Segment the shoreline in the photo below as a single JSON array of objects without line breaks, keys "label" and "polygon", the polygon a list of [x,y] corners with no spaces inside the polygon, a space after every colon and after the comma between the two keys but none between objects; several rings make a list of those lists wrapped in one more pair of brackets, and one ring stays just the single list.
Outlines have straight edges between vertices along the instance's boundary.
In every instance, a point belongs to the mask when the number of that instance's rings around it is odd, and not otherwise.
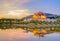
[{"label": "shoreline", "polygon": [[5,26],[11,25],[14,26],[38,26],[36,27],[41,26],[60,26],[60,24],[0,24],[1,27],[2,25]]}]

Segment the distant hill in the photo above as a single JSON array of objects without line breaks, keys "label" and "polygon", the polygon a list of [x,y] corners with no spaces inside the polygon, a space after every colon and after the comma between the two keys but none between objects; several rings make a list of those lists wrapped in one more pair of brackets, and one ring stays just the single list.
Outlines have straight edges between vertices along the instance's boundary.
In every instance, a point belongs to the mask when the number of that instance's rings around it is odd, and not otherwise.
[{"label": "distant hill", "polygon": [[48,17],[46,18],[58,18],[60,16],[48,13],[46,13],[44,14]]},{"label": "distant hill", "polygon": [[[48,18],[52,19],[53,17],[53,19],[58,18],[60,18],[60,16],[48,13],[38,12],[37,13],[40,17],[40,13],[41,15],[42,13]],[[22,20],[31,18],[35,15],[30,15],[28,16],[27,16],[23,18],[22,19]]]},{"label": "distant hill", "polygon": [[27,16],[21,19],[22,20],[32,18],[33,15],[28,15],[30,16]]}]

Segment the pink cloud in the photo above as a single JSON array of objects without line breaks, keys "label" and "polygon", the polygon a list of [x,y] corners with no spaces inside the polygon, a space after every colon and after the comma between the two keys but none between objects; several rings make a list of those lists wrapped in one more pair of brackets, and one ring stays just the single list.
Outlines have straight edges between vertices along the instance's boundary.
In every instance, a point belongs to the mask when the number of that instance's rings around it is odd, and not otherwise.
[{"label": "pink cloud", "polygon": [[31,1],[29,0],[15,0],[15,2],[19,2],[24,3]]},{"label": "pink cloud", "polygon": [[33,1],[31,0],[3,0],[5,1],[13,3],[25,3]]}]

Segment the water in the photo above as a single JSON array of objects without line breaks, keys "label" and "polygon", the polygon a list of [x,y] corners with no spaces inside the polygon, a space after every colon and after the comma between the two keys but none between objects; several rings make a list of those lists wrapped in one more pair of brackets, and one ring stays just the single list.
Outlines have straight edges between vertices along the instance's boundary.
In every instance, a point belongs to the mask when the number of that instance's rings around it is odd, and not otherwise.
[{"label": "water", "polygon": [[[0,41],[60,41],[60,30],[55,31],[57,30],[56,29],[51,31],[52,30],[41,29],[35,28],[37,29],[33,28],[29,28],[23,27],[11,26],[0,26]],[[10,29],[10,27],[11,27],[11,28]]]}]

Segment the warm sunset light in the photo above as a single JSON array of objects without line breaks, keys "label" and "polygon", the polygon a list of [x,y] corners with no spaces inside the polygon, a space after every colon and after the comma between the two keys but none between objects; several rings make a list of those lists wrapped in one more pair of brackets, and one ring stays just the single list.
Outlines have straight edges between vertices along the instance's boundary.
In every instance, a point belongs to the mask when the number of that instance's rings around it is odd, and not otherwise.
[{"label": "warm sunset light", "polygon": [[29,10],[26,8],[20,6],[20,7],[16,5],[14,5],[18,3],[22,4],[30,1],[26,0],[3,0],[3,1],[0,5],[1,6],[0,9],[0,18],[18,18],[16,19],[22,18],[26,16],[30,15]]},{"label": "warm sunset light", "polygon": [[60,0],[0,0],[0,41],[60,41]]},{"label": "warm sunset light", "polygon": [[17,18],[17,19],[25,17],[29,15],[30,15],[29,10],[25,9],[20,9],[22,10],[18,9],[15,9],[17,10],[11,10],[3,12],[0,13],[2,13],[0,17],[1,18]]},{"label": "warm sunset light", "polygon": [[8,11],[8,15],[16,16],[20,16],[23,15],[24,17],[24,14],[28,14],[30,12],[27,10],[10,10],[12,11]]}]

